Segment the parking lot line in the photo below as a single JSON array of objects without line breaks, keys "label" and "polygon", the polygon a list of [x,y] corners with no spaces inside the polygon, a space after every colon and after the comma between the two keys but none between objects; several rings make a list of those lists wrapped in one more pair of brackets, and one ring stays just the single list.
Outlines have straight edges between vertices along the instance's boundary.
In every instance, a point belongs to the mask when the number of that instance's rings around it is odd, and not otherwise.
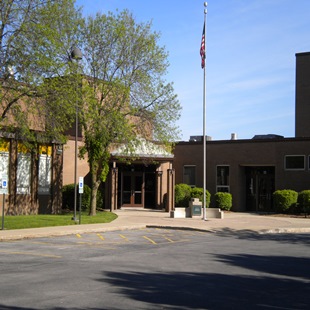
[{"label": "parking lot line", "polygon": [[101,240],[105,240],[105,239],[101,234],[97,233],[97,235]]},{"label": "parking lot line", "polygon": [[153,244],[157,244],[155,241],[150,238],[146,236],[143,236],[143,238],[144,238]]},{"label": "parking lot line", "polygon": [[173,243],[176,242],[171,239],[167,237],[164,236],[162,237],[172,243]]},{"label": "parking lot line", "polygon": [[129,242],[129,239],[125,236],[121,234],[118,235],[126,241]]},{"label": "parking lot line", "polygon": [[12,255],[23,255],[34,256],[43,257],[58,258],[62,258],[62,256],[47,254],[36,253],[26,252],[14,251],[10,251],[0,250],[0,254],[1,253]]}]

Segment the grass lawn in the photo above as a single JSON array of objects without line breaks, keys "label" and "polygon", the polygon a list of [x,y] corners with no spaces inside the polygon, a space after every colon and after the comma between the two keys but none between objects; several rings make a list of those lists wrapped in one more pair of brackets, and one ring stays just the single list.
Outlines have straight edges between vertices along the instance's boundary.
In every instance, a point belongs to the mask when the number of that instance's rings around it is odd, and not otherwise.
[{"label": "grass lawn", "polygon": [[[78,225],[73,219],[72,221],[73,213],[66,213],[68,214],[56,215],[30,215],[8,216],[4,216],[4,229],[9,230],[15,229],[34,228],[54,226]],[[109,223],[117,218],[117,215],[111,212],[104,211],[99,213],[97,210],[97,216],[89,216],[87,212],[82,212],[81,217],[81,224]],[[0,230],[1,228],[2,218],[0,215]],[[79,219],[79,213],[77,213],[77,219]]]}]

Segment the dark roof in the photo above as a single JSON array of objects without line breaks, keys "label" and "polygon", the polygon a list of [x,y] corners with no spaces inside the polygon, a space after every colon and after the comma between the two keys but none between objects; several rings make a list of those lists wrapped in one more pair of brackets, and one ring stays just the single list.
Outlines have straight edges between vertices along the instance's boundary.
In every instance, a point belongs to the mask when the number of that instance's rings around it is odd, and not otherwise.
[{"label": "dark roof", "polygon": [[251,139],[283,139],[284,137],[284,136],[273,134],[264,134],[262,135],[256,135]]}]

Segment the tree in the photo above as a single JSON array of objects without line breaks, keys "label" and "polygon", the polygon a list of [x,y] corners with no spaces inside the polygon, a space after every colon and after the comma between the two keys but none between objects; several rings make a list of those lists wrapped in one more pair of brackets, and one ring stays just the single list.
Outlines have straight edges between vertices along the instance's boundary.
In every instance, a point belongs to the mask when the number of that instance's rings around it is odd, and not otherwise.
[{"label": "tree", "polygon": [[55,139],[64,139],[64,129],[70,125],[74,111],[74,103],[76,99],[76,74],[60,84],[59,79],[72,71],[76,70],[74,62],[70,62],[70,49],[78,40],[79,28],[82,22],[80,11],[74,8],[74,0],[2,0],[0,5],[0,128],[17,132],[20,136],[29,141],[35,141],[34,129],[41,131],[41,139],[45,136],[48,140]]},{"label": "tree", "polygon": [[106,15],[98,13],[95,17],[88,17],[85,22],[85,27],[82,33],[82,37],[84,57],[84,73],[87,78],[83,79],[82,95],[84,107],[79,109],[79,116],[84,131],[85,145],[80,151],[81,156],[87,154],[92,183],[91,208],[90,215],[96,215],[96,195],[101,182],[105,182],[109,169],[109,163],[111,147],[116,143],[125,144],[129,147],[139,142],[138,137],[155,140],[165,143],[174,141],[178,133],[175,122],[180,116],[180,105],[171,83],[167,83],[163,78],[168,68],[167,53],[158,43],[160,37],[159,33],[151,31],[151,23],[137,23],[130,12],[126,10],[116,15],[110,12]]}]

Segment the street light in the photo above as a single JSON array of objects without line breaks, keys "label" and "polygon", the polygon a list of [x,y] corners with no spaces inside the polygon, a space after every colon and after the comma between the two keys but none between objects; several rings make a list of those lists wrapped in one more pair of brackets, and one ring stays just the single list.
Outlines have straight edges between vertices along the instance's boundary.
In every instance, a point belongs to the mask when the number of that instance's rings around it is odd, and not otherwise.
[{"label": "street light", "polygon": [[[74,171],[74,215],[72,219],[75,221],[76,221],[77,200],[77,168],[78,148],[77,144],[78,134],[78,105],[76,102],[75,128],[75,152]],[[71,60],[75,59],[77,62],[82,59],[83,55],[80,49],[76,47],[73,47],[71,51]]]}]

